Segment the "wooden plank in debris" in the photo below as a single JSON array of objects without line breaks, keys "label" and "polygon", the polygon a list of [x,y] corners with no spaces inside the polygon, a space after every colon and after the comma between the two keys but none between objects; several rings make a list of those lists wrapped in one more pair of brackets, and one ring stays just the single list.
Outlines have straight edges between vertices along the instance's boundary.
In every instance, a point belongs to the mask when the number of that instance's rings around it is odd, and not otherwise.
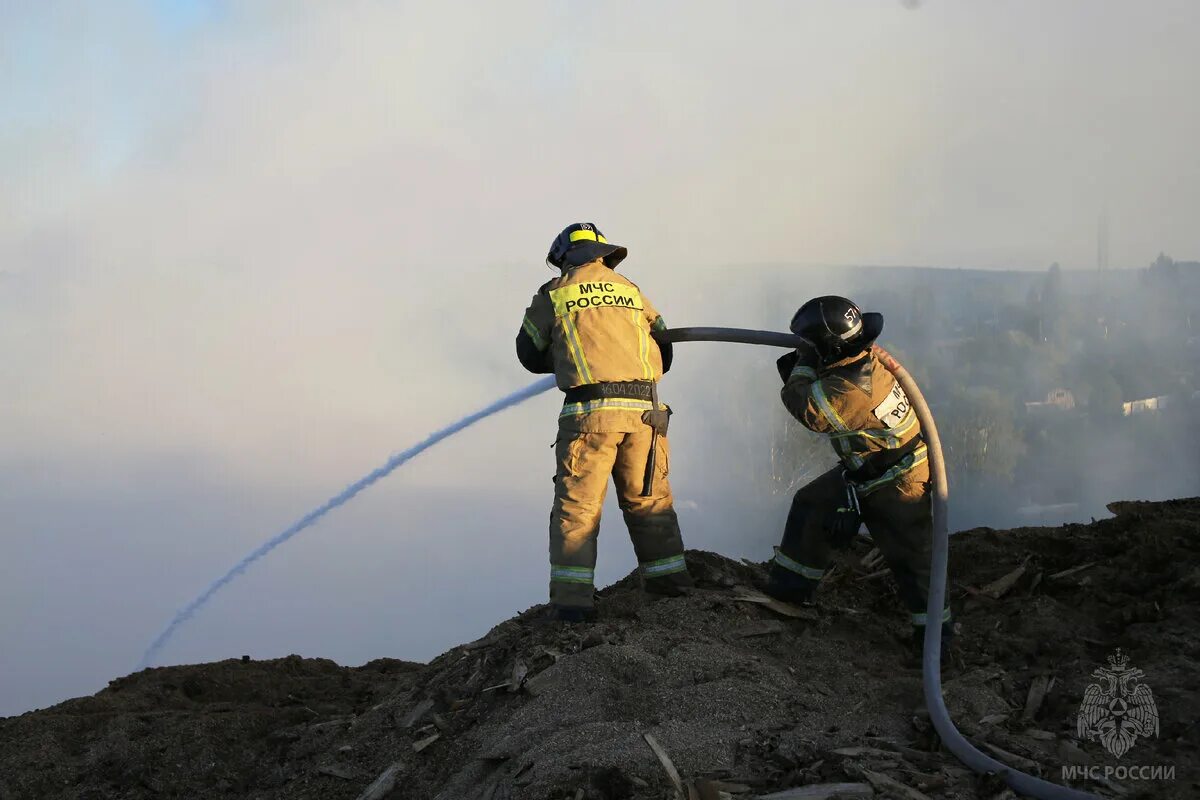
[{"label": "wooden plank in debris", "polygon": [[1010,572],[981,588],[979,593],[994,598],[998,599],[1009,592],[1026,572],[1032,556],[1027,556],[1019,566]]},{"label": "wooden plank in debris", "polygon": [[1054,679],[1044,675],[1038,675],[1031,682],[1022,716],[1024,721],[1032,721],[1041,707],[1048,692],[1054,685]]},{"label": "wooden plank in debris", "polygon": [[881,553],[878,547],[873,547],[868,552],[861,560],[860,564],[865,567],[869,567],[876,559],[881,557]]},{"label": "wooden plank in debris", "polygon": [[1052,574],[1047,577],[1051,580],[1059,580],[1070,576],[1096,565],[1096,562],[1088,562],[1083,564]]},{"label": "wooden plank in debris", "polygon": [[875,792],[870,785],[863,783],[828,783],[824,784],[814,784],[789,789],[764,795],[758,795],[756,800],[831,800],[835,798],[839,800],[858,800],[875,797]]},{"label": "wooden plank in debris", "polygon": [[352,780],[359,776],[357,772],[354,768],[347,765],[339,763],[333,763],[318,767],[317,773],[345,780]]},{"label": "wooden plank in debris", "polygon": [[644,739],[659,760],[668,776],[675,789],[677,799],[683,797],[684,789],[682,781],[678,772],[673,763],[665,751],[650,732],[643,734]]},{"label": "wooden plank in debris", "polygon": [[358,796],[357,800],[382,800],[394,790],[399,774],[404,770],[404,763],[397,761],[386,769]]},{"label": "wooden plank in debris", "polygon": [[399,724],[400,728],[409,729],[434,707],[434,701],[427,698],[419,703],[402,718]]},{"label": "wooden plank in debris", "polygon": [[413,743],[412,747],[415,752],[421,752],[442,737],[440,733],[435,733],[430,736]]},{"label": "wooden plank in debris", "polygon": [[348,716],[338,718],[308,726],[307,730],[309,733],[322,732],[326,730],[352,724],[353,717]]},{"label": "wooden plank in debris", "polygon": [[983,742],[982,746],[991,753],[999,760],[1024,771],[1038,770],[1039,766],[1037,762],[1010,752],[990,743]]},{"label": "wooden plank in debris", "polygon": [[733,599],[742,602],[748,602],[764,606],[775,613],[793,618],[809,620],[816,620],[820,618],[815,610],[800,607],[780,601],[767,595],[749,590],[744,590]]},{"label": "wooden plank in debris", "polygon": [[897,796],[906,800],[931,800],[927,794],[898,781],[883,773],[862,768],[862,773],[872,786],[890,796]]},{"label": "wooden plank in debris", "polygon": [[879,570],[862,576],[856,579],[859,582],[865,582],[877,579],[891,574],[891,570],[888,566]]},{"label": "wooden plank in debris", "polygon": [[894,751],[871,747],[859,746],[854,746],[835,749],[830,752],[836,755],[854,758],[869,757],[877,757],[896,758],[899,754]]}]

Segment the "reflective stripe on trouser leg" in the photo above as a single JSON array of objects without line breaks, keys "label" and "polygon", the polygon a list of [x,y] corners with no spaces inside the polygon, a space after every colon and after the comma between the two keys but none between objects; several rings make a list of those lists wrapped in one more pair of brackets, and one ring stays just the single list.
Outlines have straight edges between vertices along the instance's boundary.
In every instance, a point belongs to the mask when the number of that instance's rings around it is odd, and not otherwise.
[{"label": "reflective stripe on trouser leg", "polygon": [[549,551],[551,568],[550,601],[559,605],[589,608],[593,605],[593,572],[596,562],[596,541],[599,529],[602,506],[618,443],[623,434],[615,433],[560,433],[556,449],[558,465],[555,481],[555,499],[550,522]]},{"label": "reflective stripe on trouser leg", "polygon": [[819,476],[796,492],[789,510],[782,541],[773,560],[783,569],[811,580],[818,580],[823,576],[831,556],[828,530],[824,522],[828,513],[846,499],[841,467],[837,467]]},{"label": "reflective stripe on trouser leg", "polygon": [[654,481],[650,498],[641,496],[649,449],[655,435],[648,425],[627,434],[618,448],[613,474],[619,502],[644,578],[665,585],[692,586],[683,555],[684,548],[668,476],[670,452],[667,436],[658,436]]},{"label": "reflective stripe on trouser leg", "polygon": [[555,581],[568,583],[585,584],[589,586],[594,586],[594,570],[586,567],[576,567],[551,564],[551,582]]},{"label": "reflective stripe on trouser leg", "polygon": [[648,578],[658,577],[680,572],[685,572],[687,568],[685,561],[684,556],[681,554],[649,562],[641,562],[640,565],[643,574]]},{"label": "reflective stripe on trouser leg", "polygon": [[823,577],[825,570],[819,568],[811,567],[794,560],[786,555],[777,547],[775,549],[774,562],[784,568],[810,580],[819,580]]}]

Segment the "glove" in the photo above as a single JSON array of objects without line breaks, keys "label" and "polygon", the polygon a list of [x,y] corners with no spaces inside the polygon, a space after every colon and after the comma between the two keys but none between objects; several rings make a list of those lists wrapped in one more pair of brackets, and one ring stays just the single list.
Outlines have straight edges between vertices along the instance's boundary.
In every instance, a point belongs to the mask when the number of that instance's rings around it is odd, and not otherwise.
[{"label": "glove", "polygon": [[852,542],[861,525],[861,512],[856,491],[853,485],[847,481],[845,485],[845,501],[830,514],[827,527],[830,537],[831,544],[839,548],[844,548]]},{"label": "glove", "polygon": [[669,406],[663,405],[660,409],[644,411],[642,415],[642,421],[654,429],[655,434],[666,436],[668,427],[670,415],[673,413]]},{"label": "glove", "polygon": [[779,358],[776,363],[778,371],[782,381],[786,382],[799,359],[799,355],[798,351],[792,351]]},{"label": "glove", "polygon": [[785,383],[796,366],[809,366],[815,370],[819,365],[819,358],[814,348],[802,346],[777,360],[777,367],[781,378]]}]

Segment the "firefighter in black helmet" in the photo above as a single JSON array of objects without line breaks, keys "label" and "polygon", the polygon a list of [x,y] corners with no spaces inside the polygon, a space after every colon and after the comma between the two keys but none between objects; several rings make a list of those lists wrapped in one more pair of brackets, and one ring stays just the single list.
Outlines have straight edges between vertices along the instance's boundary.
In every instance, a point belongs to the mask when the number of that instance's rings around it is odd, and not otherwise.
[{"label": "firefighter in black helmet", "polygon": [[[807,428],[828,437],[841,463],[799,490],[792,501],[782,540],[771,563],[767,593],[789,602],[810,602],[835,547],[848,545],[864,522],[897,581],[900,597],[911,615],[915,641],[921,642],[926,620],[932,529],[929,467],[920,425],[903,389],[871,349],[883,326],[882,314],[864,312],[844,296],[823,296],[808,301],[794,314],[790,329],[809,344],[780,358],[777,364],[784,385],[780,395],[787,410]],[[948,607],[939,621],[946,635],[952,634]]]}]

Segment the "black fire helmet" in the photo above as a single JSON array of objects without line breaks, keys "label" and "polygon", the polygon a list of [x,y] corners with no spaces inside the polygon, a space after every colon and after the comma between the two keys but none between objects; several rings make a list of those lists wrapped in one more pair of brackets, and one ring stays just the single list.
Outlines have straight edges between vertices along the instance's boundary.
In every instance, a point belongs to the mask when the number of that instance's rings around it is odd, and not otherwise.
[{"label": "black fire helmet", "polygon": [[601,258],[609,268],[615,268],[628,255],[626,247],[609,244],[597,227],[591,223],[575,223],[563,229],[553,241],[546,258],[547,264],[553,268],[559,269],[578,266]]},{"label": "black fire helmet", "polygon": [[811,344],[825,363],[831,363],[866,350],[881,333],[883,326],[882,314],[870,312],[865,313],[851,300],[838,296],[822,296],[810,300],[800,307],[793,317],[790,326],[791,331]]}]

